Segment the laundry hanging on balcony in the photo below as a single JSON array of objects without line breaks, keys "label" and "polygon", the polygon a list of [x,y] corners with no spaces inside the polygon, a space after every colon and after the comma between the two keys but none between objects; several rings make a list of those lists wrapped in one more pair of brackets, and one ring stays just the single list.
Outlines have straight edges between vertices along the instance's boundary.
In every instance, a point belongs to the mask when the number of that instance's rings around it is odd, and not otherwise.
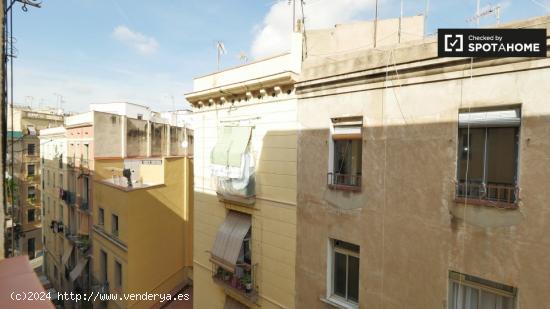
[{"label": "laundry hanging on balcony", "polygon": [[219,177],[234,178],[242,178],[245,171],[244,171],[246,156],[251,135],[252,127],[244,126],[225,126],[219,129],[218,140],[212,151],[211,160],[211,168],[214,175]]},{"label": "laundry hanging on balcony", "polygon": [[254,182],[255,164],[253,156],[250,151],[250,140],[252,131],[252,127],[248,126],[225,126],[220,129],[217,143],[212,151],[211,162],[211,167],[212,175],[217,177],[217,192],[223,195],[234,195],[248,197],[254,195]]}]

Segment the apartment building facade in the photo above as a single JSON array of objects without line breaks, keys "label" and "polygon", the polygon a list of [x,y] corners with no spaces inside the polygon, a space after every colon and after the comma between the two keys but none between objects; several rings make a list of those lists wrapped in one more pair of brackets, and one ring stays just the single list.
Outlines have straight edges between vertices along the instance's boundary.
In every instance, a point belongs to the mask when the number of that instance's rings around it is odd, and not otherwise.
[{"label": "apartment building facade", "polygon": [[297,102],[294,92],[294,83],[300,70],[301,52],[301,36],[295,33],[292,52],[272,57],[194,79],[193,92],[185,95],[193,107],[192,123],[195,134],[194,164],[195,168],[194,189],[195,210],[194,223],[194,308],[294,308],[294,273],[296,226],[296,123]]},{"label": "apartment building facade", "polygon": [[[433,38],[406,44],[305,58],[301,78],[297,84],[299,133],[298,138],[298,182],[296,286],[296,308],[440,308],[459,309],[482,308],[543,308],[549,303],[548,284],[550,269],[547,232],[550,215],[546,207],[550,143],[547,137],[550,111],[547,101],[550,94],[547,84],[550,79],[550,58],[503,58],[497,59],[437,58],[437,43]],[[544,17],[501,26],[507,28],[549,28],[550,18]]]},{"label": "apartment building facade", "polygon": [[[295,84],[300,75],[303,56],[317,57],[335,49],[340,52],[346,48],[355,48],[376,42],[378,47],[422,37],[423,22],[420,17],[380,21],[377,28],[372,21],[349,25],[338,25],[334,28],[307,31],[307,40],[303,39],[301,23],[296,24],[296,32],[291,37],[291,49],[289,53],[268,58],[194,79],[193,92],[185,95],[193,107],[193,125],[195,133],[195,187],[194,308],[304,308],[297,303],[296,276],[297,201],[298,149],[300,125],[298,121],[299,103],[295,91]],[[408,26],[409,32],[398,33],[399,26]],[[328,40],[336,36],[338,40]]]},{"label": "apartment building facade", "polygon": [[[9,175],[7,215],[7,221],[5,237],[5,244],[9,254],[14,255],[28,254],[30,259],[33,259],[42,252],[41,209],[41,178],[40,143],[38,135],[40,129],[58,126],[63,123],[63,116],[54,111],[48,110],[35,111],[27,107],[14,107],[13,112],[9,111],[8,154],[7,153],[9,167],[7,171]],[[13,196],[11,193],[13,188]]]},{"label": "apartment building facade", "polygon": [[[45,273],[56,289],[60,291],[83,292],[91,292],[91,265],[88,261],[91,254],[91,244],[90,233],[92,221],[91,217],[92,205],[91,196],[93,188],[93,157],[91,153],[93,145],[93,134],[91,118],[89,113],[65,117],[65,126],[40,131],[42,171],[43,209],[44,223],[43,228],[44,240],[46,249],[44,263]],[[74,305],[66,301],[66,306]]]},{"label": "apartment building facade", "polygon": [[[147,293],[176,294],[189,284],[192,277],[192,177],[192,130],[176,123],[173,119],[151,111],[146,107],[128,103],[111,103],[107,104],[92,104],[89,115],[93,124],[93,144],[90,148],[94,163],[88,162],[93,168],[93,189],[91,194],[93,207],[92,227],[90,231],[92,242],[92,290],[96,292],[124,294],[129,293],[141,294]],[[146,299],[126,300],[95,301],[94,307],[105,308],[147,308],[158,305],[159,300]]]},{"label": "apartment building facade", "polygon": [[40,183],[42,207],[42,233],[44,250],[43,265],[43,270],[55,289],[59,291],[66,291],[67,281],[65,271],[69,256],[65,254],[65,248],[69,248],[69,243],[65,236],[64,229],[64,223],[68,222],[67,213],[68,211],[67,206],[63,201],[61,192],[66,186],[66,167],[67,148],[66,129],[62,126],[58,127],[40,130],[40,150],[41,172],[42,178]]}]

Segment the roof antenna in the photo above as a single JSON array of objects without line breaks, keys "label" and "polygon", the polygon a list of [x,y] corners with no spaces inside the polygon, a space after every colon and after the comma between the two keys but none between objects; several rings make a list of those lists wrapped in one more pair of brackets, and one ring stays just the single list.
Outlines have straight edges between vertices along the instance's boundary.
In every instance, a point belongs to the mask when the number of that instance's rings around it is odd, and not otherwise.
[{"label": "roof antenna", "polygon": [[477,0],[477,5],[476,14],[466,19],[466,22],[470,23],[474,21],[475,21],[477,26],[479,26],[480,20],[482,18],[491,15],[495,15],[497,26],[500,22],[500,14],[501,6],[499,5],[490,5],[485,8],[482,11],[480,8],[480,0]]},{"label": "roof antenna", "polygon": [[248,57],[244,51],[240,51],[242,52],[239,52],[238,57],[239,60],[244,63],[247,63],[249,59],[248,58]]},{"label": "roof antenna", "polygon": [[217,41],[216,47],[217,51],[217,70],[220,71],[220,67],[221,55],[223,54],[227,54],[227,52],[225,48],[224,43],[221,41]]}]

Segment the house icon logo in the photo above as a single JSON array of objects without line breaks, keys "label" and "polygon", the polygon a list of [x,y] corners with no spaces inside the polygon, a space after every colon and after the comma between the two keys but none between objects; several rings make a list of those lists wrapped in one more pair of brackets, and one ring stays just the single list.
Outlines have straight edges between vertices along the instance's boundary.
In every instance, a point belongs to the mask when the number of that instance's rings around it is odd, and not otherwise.
[{"label": "house icon logo", "polygon": [[444,48],[445,52],[463,52],[463,35],[461,34],[445,34],[444,37]]}]

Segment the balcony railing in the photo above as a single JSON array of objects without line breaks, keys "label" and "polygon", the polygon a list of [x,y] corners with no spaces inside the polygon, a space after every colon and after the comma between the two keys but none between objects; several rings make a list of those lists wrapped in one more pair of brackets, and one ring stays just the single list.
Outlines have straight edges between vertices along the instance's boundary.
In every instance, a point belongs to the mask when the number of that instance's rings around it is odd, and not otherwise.
[{"label": "balcony railing", "polygon": [[80,209],[83,210],[89,210],[89,202],[87,201],[81,201],[80,205]]},{"label": "balcony railing", "polygon": [[39,176],[36,174],[32,174],[34,175],[27,175],[26,178],[27,182],[34,182],[38,180]]},{"label": "balcony railing", "polygon": [[91,290],[97,294],[105,294],[109,293],[109,282],[107,281],[100,280],[98,279],[94,276],[92,280],[92,286]]},{"label": "balcony railing", "polygon": [[77,192],[60,189],[60,194],[63,201],[65,201],[66,204],[71,206],[75,204],[76,202],[76,193]]},{"label": "balcony railing", "polygon": [[361,174],[346,174],[329,172],[327,175],[327,183],[330,188],[347,190],[354,191],[361,191]]},{"label": "balcony railing", "polygon": [[518,194],[518,187],[514,185],[506,184],[471,182],[460,181],[456,185],[456,195],[455,200],[458,202],[466,202],[472,204],[491,206],[502,208],[513,209],[517,208]]},{"label": "balcony railing", "polygon": [[257,263],[253,265],[245,264],[238,264],[234,273],[230,272],[216,265],[213,265],[213,280],[231,292],[235,293],[245,298],[249,301],[254,303],[257,302],[258,296],[255,277]]}]

